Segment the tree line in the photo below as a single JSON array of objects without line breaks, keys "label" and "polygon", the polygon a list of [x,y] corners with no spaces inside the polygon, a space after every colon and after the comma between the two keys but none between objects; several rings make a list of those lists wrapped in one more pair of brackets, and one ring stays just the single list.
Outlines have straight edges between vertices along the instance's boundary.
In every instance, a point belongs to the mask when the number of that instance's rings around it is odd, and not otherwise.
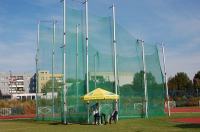
[{"label": "tree line", "polygon": [[200,71],[198,71],[194,76],[192,80],[188,77],[187,73],[183,72],[180,72],[176,73],[176,75],[172,77],[169,77],[168,82],[169,93],[171,97],[182,96],[191,96],[195,97],[199,96],[200,88]]}]

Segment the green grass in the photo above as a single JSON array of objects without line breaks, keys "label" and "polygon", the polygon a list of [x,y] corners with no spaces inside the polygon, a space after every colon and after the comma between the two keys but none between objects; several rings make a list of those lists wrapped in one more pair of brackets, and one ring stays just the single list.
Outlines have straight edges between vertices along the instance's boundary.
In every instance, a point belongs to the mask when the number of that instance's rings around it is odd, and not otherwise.
[{"label": "green grass", "polygon": [[151,132],[175,132],[179,131],[182,132],[186,131],[192,132],[194,131],[199,132],[200,130],[200,125],[190,124],[179,123],[175,123],[170,121],[172,118],[189,117],[200,117],[200,113],[195,114],[195,113],[191,114],[181,114],[171,115],[173,116],[169,118],[167,117],[163,117],[147,119],[128,119],[120,120],[117,124],[99,125],[81,125],[79,124],[65,125],[58,123],[45,122],[30,120],[0,120],[0,132],[144,132],[142,131]]}]

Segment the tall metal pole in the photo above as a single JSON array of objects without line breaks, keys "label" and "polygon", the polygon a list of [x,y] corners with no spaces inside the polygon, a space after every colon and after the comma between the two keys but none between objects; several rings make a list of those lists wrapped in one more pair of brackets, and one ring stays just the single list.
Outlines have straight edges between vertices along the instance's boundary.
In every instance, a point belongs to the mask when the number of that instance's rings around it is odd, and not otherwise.
[{"label": "tall metal pole", "polygon": [[52,115],[54,120],[55,114],[54,106],[55,104],[54,97],[55,85],[54,70],[54,60],[55,52],[54,48],[55,44],[55,24],[56,22],[54,18],[53,19],[53,33],[52,48],[52,103],[53,101],[52,110]]},{"label": "tall metal pole", "polygon": [[95,85],[95,90],[96,88],[96,61],[97,53],[95,53],[94,58],[94,73]]},{"label": "tall metal pole", "polygon": [[145,59],[144,46],[144,41],[142,40],[141,44],[142,42],[142,52],[143,64],[144,78],[144,82],[145,96],[145,105],[146,103],[145,108],[145,117],[148,118],[148,100],[147,87],[146,71],[146,64]]},{"label": "tall metal pole", "polygon": [[[115,88],[115,94],[118,94],[118,88],[117,81],[118,83],[117,78],[117,57],[116,42],[116,28],[115,13],[115,6],[113,3],[112,7],[112,11],[113,21],[113,50],[114,54],[113,52],[114,56],[114,80],[115,84],[114,82],[115,86],[114,84]],[[115,107],[118,111],[118,104],[116,99]]]},{"label": "tall metal pole", "polygon": [[86,0],[85,3],[86,7],[85,8],[85,12],[86,20],[85,18],[86,30],[86,90],[88,94],[89,90],[89,77],[88,62],[88,0]]},{"label": "tall metal pole", "polygon": [[[116,56],[117,72],[117,86],[118,90],[117,88],[118,92],[119,97],[120,96],[119,83],[119,60],[118,62],[119,58],[119,55]],[[119,107],[118,112],[119,114],[120,110],[120,97],[118,100],[118,109]]]},{"label": "tall metal pole", "polygon": [[66,79],[66,0],[63,0],[63,80],[64,88],[63,92],[64,104],[63,103],[64,107],[64,118],[63,116],[64,120],[64,124],[67,124],[67,118],[66,120],[67,111],[67,107],[66,96],[67,92]]},{"label": "tall metal pole", "polygon": [[163,57],[164,71],[164,75],[165,83],[164,81],[166,90],[167,103],[168,111],[168,116],[172,115],[171,114],[169,100],[168,88],[167,81],[167,76],[166,65],[165,54],[165,50],[163,42],[162,44],[162,49]]},{"label": "tall metal pole", "polygon": [[143,73],[144,87],[145,101],[145,118],[148,118],[148,101],[147,86],[146,71],[145,55],[144,50],[144,41],[142,40],[138,40],[139,44],[140,42],[142,46],[142,53],[143,67]]},{"label": "tall metal pole", "polygon": [[77,24],[76,27],[76,81],[77,95],[77,109],[78,107],[78,99],[79,101],[78,94],[79,91],[78,90],[78,66],[79,68],[78,64],[79,50],[78,51],[79,47],[79,44],[78,46],[79,40],[79,24]]},{"label": "tall metal pole", "polygon": [[[85,18],[86,32],[86,92],[89,93],[89,77],[88,62],[88,0],[85,0],[84,4],[85,2],[85,17],[87,18]],[[89,101],[88,104],[88,108],[87,112],[88,116],[88,124],[89,122]]]},{"label": "tall metal pole", "polygon": [[38,21],[37,28],[37,41],[36,56],[36,116],[38,119],[38,79],[39,81],[38,74],[38,61],[39,57],[38,59],[39,48],[40,36],[40,21]]}]

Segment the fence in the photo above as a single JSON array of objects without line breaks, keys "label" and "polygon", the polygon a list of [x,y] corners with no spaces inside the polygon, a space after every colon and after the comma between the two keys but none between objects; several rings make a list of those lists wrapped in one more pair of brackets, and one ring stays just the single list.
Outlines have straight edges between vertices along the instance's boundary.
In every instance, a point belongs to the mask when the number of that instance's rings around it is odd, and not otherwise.
[{"label": "fence", "polygon": [[35,105],[35,101],[28,101],[12,100],[0,100],[0,119],[10,119],[27,118],[35,118],[35,109],[36,111]]}]

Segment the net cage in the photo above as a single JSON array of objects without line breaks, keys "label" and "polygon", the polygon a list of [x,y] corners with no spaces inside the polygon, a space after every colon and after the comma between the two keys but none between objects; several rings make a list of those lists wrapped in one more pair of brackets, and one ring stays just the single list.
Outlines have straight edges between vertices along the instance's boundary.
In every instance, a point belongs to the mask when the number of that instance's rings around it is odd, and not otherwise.
[{"label": "net cage", "polygon": [[[38,60],[37,67],[37,120],[43,120],[62,121],[65,117],[68,122],[87,122],[88,118],[92,124],[93,118],[92,111],[96,101],[85,102],[80,98],[87,93],[86,86],[86,38],[85,15],[83,10],[67,8],[67,20],[66,47],[63,47],[63,31],[61,24],[52,21],[48,22],[41,22],[39,29],[39,43],[37,53]],[[156,45],[145,43],[144,46],[144,54],[146,71],[147,91],[147,97],[145,98],[144,74],[143,51],[142,45],[124,28],[120,25],[116,23],[116,44],[117,54],[116,59],[117,83],[117,92],[119,96],[118,104],[119,118],[145,117],[146,111],[149,117],[161,116],[164,115],[164,104],[165,92],[163,82],[163,76],[160,64],[159,51]],[[103,17],[96,15],[89,14],[88,61],[89,91],[99,88],[115,93],[114,61],[113,38],[113,30],[112,17],[109,16]],[[115,101],[100,101],[101,110],[107,115],[111,114],[115,105]],[[66,94],[63,93],[64,89],[63,80],[63,48],[66,48],[66,80],[67,90]],[[65,95],[67,104],[66,117],[64,114],[64,97]],[[147,112],[145,109],[147,105]]]}]

